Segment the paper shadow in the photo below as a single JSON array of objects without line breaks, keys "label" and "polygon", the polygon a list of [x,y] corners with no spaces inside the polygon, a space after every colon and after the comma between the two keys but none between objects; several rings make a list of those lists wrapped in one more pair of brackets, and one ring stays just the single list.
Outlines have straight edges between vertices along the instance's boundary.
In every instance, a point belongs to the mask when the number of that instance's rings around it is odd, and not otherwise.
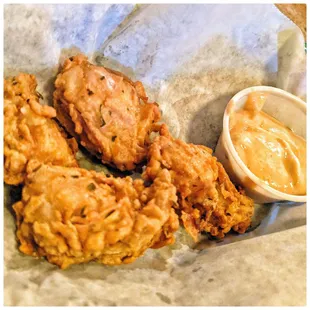
[{"label": "paper shadow", "polygon": [[227,104],[234,94],[235,93],[230,93],[225,95],[217,97],[217,98],[209,102],[206,102],[205,106],[196,113],[190,123],[188,132],[187,139],[190,143],[199,144],[205,145],[213,149],[214,149],[217,143],[219,137],[222,131],[222,121],[225,109]]}]

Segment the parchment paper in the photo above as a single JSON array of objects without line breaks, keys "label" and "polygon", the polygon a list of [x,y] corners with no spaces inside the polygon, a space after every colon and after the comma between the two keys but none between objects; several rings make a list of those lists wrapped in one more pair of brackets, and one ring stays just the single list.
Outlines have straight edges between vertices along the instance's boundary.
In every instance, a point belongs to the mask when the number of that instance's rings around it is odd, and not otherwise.
[{"label": "parchment paper", "polygon": [[[175,136],[193,143],[204,144],[214,148],[221,131],[223,111],[230,98],[242,88],[257,85],[270,85],[285,89],[305,99],[305,56],[303,36],[298,28],[272,5],[170,5],[87,5],[4,5],[4,75],[8,76],[23,71],[36,75],[46,104],[51,104],[53,84],[58,69],[59,61],[80,51],[87,54],[92,61],[121,71],[133,78],[143,82],[150,98],[158,102],[163,113],[163,118]],[[76,305],[174,305],[191,304],[208,305],[205,290],[199,290],[199,303],[195,294],[202,280],[197,276],[195,261],[202,260],[203,255],[221,253],[219,246],[300,226],[306,223],[306,206],[285,204],[257,206],[252,231],[244,235],[228,235],[221,244],[203,237],[200,243],[194,244],[182,228],[177,233],[177,243],[159,250],[148,250],[144,256],[131,265],[111,267],[91,263],[72,267],[68,270],[62,271],[44,261],[24,256],[18,252],[15,237],[15,225],[11,204],[20,198],[20,188],[5,186],[4,217],[5,256],[4,283],[5,305]],[[79,153],[79,161],[85,168],[107,171],[101,164],[93,165],[84,153]],[[182,291],[180,280],[189,278],[191,285]],[[188,276],[179,278],[185,268]],[[184,293],[188,298],[184,302]]]}]

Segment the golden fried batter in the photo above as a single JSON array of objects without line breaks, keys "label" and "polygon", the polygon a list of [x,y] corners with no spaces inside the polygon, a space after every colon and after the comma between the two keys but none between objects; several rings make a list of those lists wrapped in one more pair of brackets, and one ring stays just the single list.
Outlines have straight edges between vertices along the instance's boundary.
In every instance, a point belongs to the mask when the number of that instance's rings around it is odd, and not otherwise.
[{"label": "golden fried batter", "polygon": [[188,144],[180,140],[174,139],[170,136],[167,126],[163,125],[161,129],[161,136],[157,137],[149,150],[148,157],[149,161],[143,177],[147,179],[153,180],[162,169],[167,169],[170,171],[172,182],[177,188],[178,200],[178,207],[182,221],[186,229],[193,238],[197,241],[199,232],[205,231],[216,237],[221,238],[232,229],[237,232],[244,233],[250,224],[254,209],[253,201],[235,188],[228,176],[223,167],[212,154],[212,150],[204,146],[200,145]]},{"label": "golden fried batter", "polygon": [[172,184],[169,172],[162,169],[150,187],[145,187],[142,179],[133,181],[130,177],[124,178],[107,177],[103,174],[79,168],[65,168],[57,166],[41,165],[36,162],[30,162],[27,168],[28,173],[22,195],[22,200],[13,205],[17,218],[17,236],[21,244],[19,249],[25,254],[39,257],[44,256],[50,262],[59,266],[64,269],[70,265],[91,261],[96,261],[103,264],[114,265],[133,262],[137,258],[142,255],[148,247],[157,248],[174,242],[173,234],[178,228],[178,218],[172,206],[177,200],[175,188]]},{"label": "golden fried batter", "polygon": [[[48,106],[44,106],[39,103],[39,98],[40,94],[36,92],[36,88],[37,84],[34,75],[20,74],[18,76],[4,81],[4,179],[7,184],[16,185],[23,182],[25,177],[27,163],[31,159],[36,159],[42,162],[65,166],[78,167],[73,153],[55,121],[50,118],[56,117],[56,112],[54,108]],[[69,142],[73,148],[77,147],[76,141],[72,138]]]},{"label": "golden fried batter", "polygon": [[149,142],[150,133],[159,127],[155,124],[160,118],[160,112],[156,103],[149,103],[141,82],[133,82],[120,73],[106,68],[90,64],[85,56],[79,55],[65,60],[61,73],[58,75],[55,85],[56,89],[54,93],[54,105],[57,111],[57,116],[59,120],[72,136],[79,140],[82,145],[105,163],[116,167],[121,170],[132,170],[139,163],[145,159]]}]

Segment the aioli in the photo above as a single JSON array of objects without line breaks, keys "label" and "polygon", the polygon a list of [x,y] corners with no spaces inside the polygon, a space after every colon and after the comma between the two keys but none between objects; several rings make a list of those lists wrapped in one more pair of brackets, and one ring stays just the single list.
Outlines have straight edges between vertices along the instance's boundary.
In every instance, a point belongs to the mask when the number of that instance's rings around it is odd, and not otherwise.
[{"label": "aioli", "polygon": [[298,136],[290,129],[269,115],[261,111],[266,99],[264,93],[251,93],[248,97],[247,101],[242,109],[231,114],[230,119],[230,135],[235,148],[238,154],[249,170],[268,185],[277,190],[292,195],[306,195],[306,142],[302,137]]}]

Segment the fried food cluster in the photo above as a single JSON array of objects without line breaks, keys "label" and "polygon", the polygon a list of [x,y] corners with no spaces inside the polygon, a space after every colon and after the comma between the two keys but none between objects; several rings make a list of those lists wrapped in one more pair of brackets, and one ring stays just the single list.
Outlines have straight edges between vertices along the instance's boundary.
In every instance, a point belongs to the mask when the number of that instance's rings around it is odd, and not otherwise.
[{"label": "fried food cluster", "polygon": [[157,122],[160,118],[160,111],[157,104],[148,102],[142,83],[132,81],[122,74],[113,70],[89,63],[84,55],[78,55],[67,59],[64,63],[62,70],[59,74],[55,83],[54,102],[58,119],[71,135],[75,137],[87,150],[98,157],[103,163],[116,167],[121,170],[132,170],[146,158],[147,150],[150,140],[150,134],[158,128]]},{"label": "fried food cluster", "polygon": [[[189,234],[197,241],[200,233],[204,231],[218,238],[223,238],[231,229],[243,234],[250,224],[253,213],[253,202],[233,185],[223,167],[212,155],[212,151],[205,146],[190,144],[172,138],[166,125],[159,126],[160,112],[156,103],[149,103],[141,83],[133,82],[119,72],[90,64],[84,55],[68,58],[55,82],[54,105],[56,109],[39,104],[40,94],[36,92],[37,81],[33,75],[21,74],[14,78],[6,80],[4,84],[4,178],[6,183],[15,185],[23,183],[22,199],[13,206],[16,214],[17,232],[21,252],[36,257],[42,257],[64,269],[71,265],[92,261],[112,265],[132,262],[150,248],[158,248],[175,242],[173,234],[178,228],[180,218]],[[104,163],[122,170],[133,170],[147,158],[148,162],[142,179],[118,178],[79,168],[74,156],[77,146],[75,139]],[[67,140],[64,132],[52,118],[57,116],[58,120],[74,138]],[[151,134],[160,130],[160,135],[151,142]]]},{"label": "fried food cluster", "polygon": [[178,228],[178,218],[171,206],[177,202],[176,191],[168,171],[164,169],[158,174],[151,186],[146,187],[141,179],[133,181],[130,177],[122,178],[107,177],[103,174],[79,168],[68,168],[46,165],[32,160],[28,165],[28,173],[22,195],[22,200],[13,205],[17,218],[17,236],[21,244],[20,249],[23,253],[37,257],[46,257],[49,262],[55,264],[64,269],[70,265],[92,261],[104,264],[113,265],[132,262],[144,253],[147,248],[157,248],[174,242],[173,234]]},{"label": "fried food cluster", "polygon": [[74,150],[78,147],[74,139],[67,141],[64,134],[53,119],[57,115],[54,108],[48,106],[44,106],[39,103],[40,94],[36,92],[36,88],[37,84],[34,76],[27,74],[20,74],[14,78],[8,79],[4,81],[4,179],[7,184],[13,185],[17,185],[23,182],[26,175],[26,168],[27,164],[30,159],[36,159],[46,163],[50,163],[56,165],[72,167],[77,167],[77,163],[75,159],[74,153],[69,146],[69,143]]},{"label": "fried food cluster", "polygon": [[244,233],[250,224],[254,209],[253,201],[235,188],[223,167],[212,154],[212,150],[204,146],[200,145],[188,144],[180,140],[174,139],[170,136],[167,126],[163,125],[161,129],[161,136],[157,137],[149,149],[148,158],[148,164],[143,176],[146,180],[154,180],[159,173],[164,169],[168,169],[170,173],[173,183],[176,187],[178,196],[178,209],[180,216],[185,228],[196,241],[200,232],[205,231],[218,238],[223,238],[225,234],[231,230],[241,233]]}]

